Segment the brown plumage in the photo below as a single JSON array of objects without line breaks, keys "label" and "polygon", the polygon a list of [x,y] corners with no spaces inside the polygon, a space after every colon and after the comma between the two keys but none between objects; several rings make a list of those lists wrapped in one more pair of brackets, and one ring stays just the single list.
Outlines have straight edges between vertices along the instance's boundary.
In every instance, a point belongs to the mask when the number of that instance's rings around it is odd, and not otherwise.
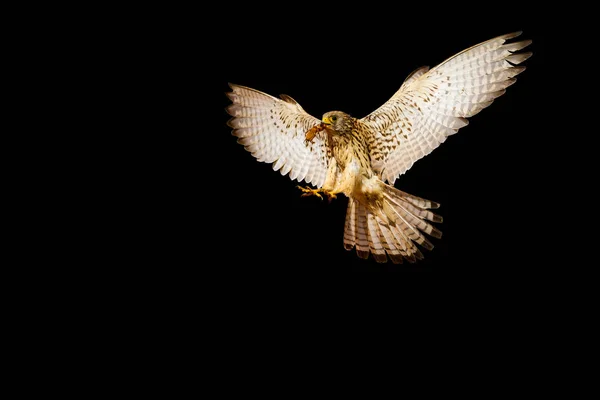
[{"label": "brown plumage", "polygon": [[341,111],[325,113],[321,121],[307,114],[297,102],[285,94],[279,99],[250,88],[230,84],[233,92],[227,93],[233,104],[226,109],[233,117],[229,122],[238,141],[260,161],[273,163],[273,168],[295,179],[315,185],[317,189],[301,188],[305,195],[327,196],[331,199],[342,193],[349,197],[343,242],[347,251],[355,248],[359,257],[367,259],[370,253],[377,262],[386,262],[389,256],[393,263],[412,262],[424,258],[418,246],[431,250],[434,246],[424,234],[440,239],[442,233],[431,224],[442,222],[442,218],[429,210],[438,208],[439,204],[402,192],[393,186],[396,179],[410,168],[415,161],[426,155],[468,123],[467,119],[488,106],[511,85],[525,68],[515,66],[529,57],[532,53],[514,53],[529,45],[531,40],[504,44],[507,40],[519,36],[519,32],[498,37],[461,52],[432,69],[423,67],[410,74],[398,91],[386,103],[364,118],[357,119]]},{"label": "brown plumage", "polygon": [[341,111],[327,112],[323,117],[324,127],[328,134],[327,144],[333,159],[330,164],[327,179],[319,190],[331,196],[340,193],[345,194],[349,199],[344,236],[344,247],[349,250],[356,246],[358,257],[367,258],[370,252],[378,263],[387,261],[386,253],[394,263],[401,263],[404,259],[413,262],[424,257],[414,243],[417,243],[430,250],[434,247],[422,232],[441,238],[441,232],[426,221],[442,222],[442,218],[426,210],[430,208],[437,208],[439,204],[411,196],[383,182],[375,173],[371,164],[369,139],[370,135],[369,126]]}]

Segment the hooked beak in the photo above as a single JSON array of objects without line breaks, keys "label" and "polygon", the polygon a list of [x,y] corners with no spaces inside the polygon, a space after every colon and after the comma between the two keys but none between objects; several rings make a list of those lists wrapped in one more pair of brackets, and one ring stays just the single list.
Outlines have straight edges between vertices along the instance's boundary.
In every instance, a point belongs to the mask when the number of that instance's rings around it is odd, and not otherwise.
[{"label": "hooked beak", "polygon": [[323,117],[322,122],[327,125],[332,125],[332,122],[330,117]]}]

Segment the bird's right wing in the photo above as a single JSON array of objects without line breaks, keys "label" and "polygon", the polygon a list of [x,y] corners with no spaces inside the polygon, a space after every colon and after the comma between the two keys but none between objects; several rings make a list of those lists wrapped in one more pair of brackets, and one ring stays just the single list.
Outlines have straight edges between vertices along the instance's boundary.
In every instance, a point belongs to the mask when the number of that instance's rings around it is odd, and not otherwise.
[{"label": "bird's right wing", "polygon": [[248,151],[261,162],[274,163],[273,170],[279,170],[283,176],[289,173],[291,179],[303,180],[318,187],[322,187],[325,181],[331,155],[327,146],[326,132],[319,132],[313,140],[308,142],[304,139],[306,132],[320,124],[320,120],[306,113],[298,103],[289,96],[281,95],[281,100],[260,91],[242,86],[230,84],[232,91],[227,94],[233,104],[227,107],[227,112],[234,117],[227,124],[233,128],[233,135],[238,137],[238,141]]},{"label": "bird's right wing", "polygon": [[459,53],[430,70],[425,67],[417,70],[407,78],[398,91],[382,106],[361,120],[370,126],[374,136],[371,140],[371,158],[373,166],[382,179],[393,184],[396,179],[410,168],[414,162],[431,152],[459,129],[468,123],[467,117],[473,116],[492,103],[494,99],[505,93],[505,89],[516,81],[515,77],[526,68],[514,66],[530,57],[532,53],[514,53],[530,45],[530,40],[505,44],[506,40],[519,36],[521,31],[494,38]]}]

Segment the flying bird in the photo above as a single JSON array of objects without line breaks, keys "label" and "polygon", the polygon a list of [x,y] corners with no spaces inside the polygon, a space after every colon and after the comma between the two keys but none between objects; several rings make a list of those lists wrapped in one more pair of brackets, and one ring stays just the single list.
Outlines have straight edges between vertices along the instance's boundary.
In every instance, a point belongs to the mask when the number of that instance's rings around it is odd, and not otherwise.
[{"label": "flying bird", "polygon": [[531,40],[507,42],[521,34],[516,32],[497,37],[464,50],[431,69],[423,66],[411,73],[392,97],[377,109],[363,118],[357,119],[342,111],[327,111],[320,120],[310,115],[290,96],[282,95],[277,98],[254,89],[229,83],[232,91],[227,94],[232,103],[226,110],[233,117],[228,122],[239,142],[259,161],[273,164],[273,169],[299,182],[304,181],[314,187],[300,187],[302,195],[333,199],[340,193],[348,197],[343,243],[346,250],[356,249],[358,257],[366,259],[371,255],[377,262],[384,263],[389,258],[393,263],[412,262],[424,258],[418,246],[431,250],[433,245],[426,235],[441,239],[442,232],[431,223],[442,223],[442,218],[430,210],[438,208],[439,204],[404,192],[394,187],[396,179],[410,169],[414,162],[427,155],[468,123],[467,119],[487,107],[511,85],[526,67],[518,65],[531,56],[532,52],[518,52],[531,44]]}]

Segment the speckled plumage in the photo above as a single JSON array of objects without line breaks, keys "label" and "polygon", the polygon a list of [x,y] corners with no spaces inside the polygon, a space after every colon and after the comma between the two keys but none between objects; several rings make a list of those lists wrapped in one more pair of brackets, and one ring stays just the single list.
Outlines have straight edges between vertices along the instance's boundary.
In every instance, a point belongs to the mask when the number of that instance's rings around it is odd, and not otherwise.
[{"label": "speckled plumage", "polygon": [[233,104],[226,109],[233,117],[229,122],[238,141],[260,161],[273,163],[273,168],[290,177],[316,186],[318,190],[302,189],[309,194],[334,196],[341,192],[349,198],[343,245],[348,251],[355,247],[360,258],[367,258],[370,253],[377,262],[386,262],[388,257],[396,264],[405,260],[412,262],[423,257],[415,243],[427,249],[434,247],[424,234],[439,238],[442,233],[429,222],[441,222],[442,218],[431,212],[439,204],[405,193],[393,187],[395,180],[412,166],[414,162],[428,154],[469,122],[466,118],[476,115],[515,82],[515,77],[526,68],[516,66],[532,54],[518,51],[529,45],[532,41],[523,41],[506,44],[507,40],[519,36],[519,32],[492,39],[458,53],[432,69],[422,67],[410,74],[396,93],[383,105],[360,120],[340,111],[327,112],[321,121],[305,112],[290,96],[282,95],[280,99],[250,88],[231,84],[232,91],[228,95]]}]

